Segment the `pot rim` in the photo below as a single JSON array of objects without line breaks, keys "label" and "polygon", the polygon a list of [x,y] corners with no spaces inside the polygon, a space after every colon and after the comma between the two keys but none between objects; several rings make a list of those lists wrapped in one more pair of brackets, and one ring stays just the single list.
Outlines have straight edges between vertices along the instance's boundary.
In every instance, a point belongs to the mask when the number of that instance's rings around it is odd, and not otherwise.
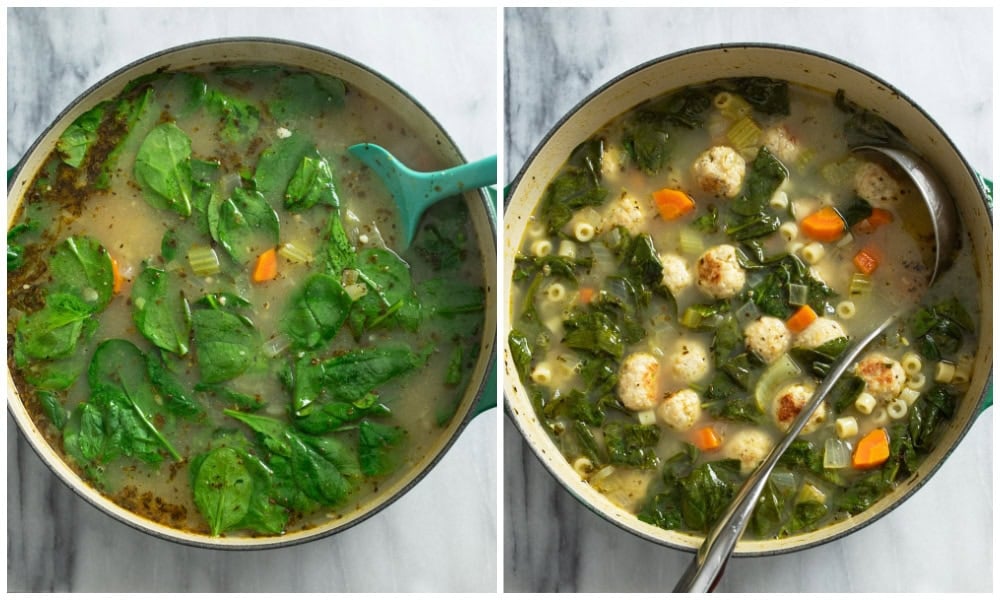
[{"label": "pot rim", "polygon": [[[482,377],[466,386],[466,394],[474,390],[464,414],[451,434],[431,459],[392,494],[369,508],[362,514],[337,525],[320,530],[322,526],[273,537],[223,537],[215,538],[162,525],[121,507],[95,489],[93,498],[74,481],[70,481],[48,458],[56,458],[65,463],[54,449],[51,457],[47,457],[40,445],[50,446],[37,431],[31,436],[13,410],[14,397],[23,406],[8,367],[8,386],[16,393],[8,395],[7,412],[17,425],[18,432],[54,476],[77,495],[99,511],[136,530],[154,537],[187,546],[217,550],[265,550],[293,546],[327,537],[357,525],[376,515],[406,494],[432,470],[450,449],[472,419],[478,414],[477,407],[487,387],[491,369],[495,369],[497,354],[497,334],[495,328],[490,342]],[[313,52],[334,58],[383,82],[409,102],[440,132],[441,138],[462,162],[468,161],[455,142],[435,116],[403,88],[380,72],[356,60],[334,51],[308,43],[272,37],[237,36],[212,38],[178,45],[160,50],[128,63],[102,78],[76,97],[59,112],[27,148],[8,176],[7,190],[10,194],[26,163],[26,158],[33,155],[42,141],[68,113],[111,81],[154,60],[179,52],[200,48],[223,47],[230,44],[257,44],[289,47]],[[489,226],[489,239],[479,241],[482,249],[490,241],[495,255],[497,247],[497,216],[485,187],[474,190],[482,204]],[[484,279],[487,288],[492,287],[496,296],[496,287]],[[85,487],[87,482],[70,469]],[[204,64],[226,62],[206,60]]]},{"label": "pot rim", "polygon": [[[571,118],[593,100],[602,95],[625,79],[648,68],[693,54],[736,51],[750,49],[770,50],[810,56],[824,60],[861,74],[882,85],[892,94],[903,100],[928,121],[958,158],[965,169],[965,173],[973,182],[988,216],[990,231],[993,226],[993,214],[982,179],[969,163],[953,141],[934,119],[919,105],[892,84],[867,70],[845,60],[814,50],[785,44],[750,42],[736,42],[705,45],[685,49],[645,61],[615,76],[579,101],[556,121],[532,150],[510,184],[508,198],[512,198],[527,171],[558,131],[562,129]],[[863,521],[836,533],[792,547],[781,547],[765,550],[734,550],[733,557],[761,557],[781,555],[808,549],[829,543],[860,530],[877,521],[894,510],[926,484],[952,453],[978,418],[981,411],[970,416],[961,427],[954,441],[931,468],[909,477],[916,482],[894,501]],[[657,537],[639,529],[592,504],[568,482],[564,481],[545,459],[541,450],[529,440],[527,426],[513,409],[505,386],[504,393],[504,411],[521,435],[522,447],[527,444],[534,456],[560,485],[589,510],[621,529],[642,539],[689,553],[696,553],[698,548]],[[982,407],[993,382],[993,368],[991,364],[982,389],[974,394],[978,406]],[[506,327],[509,331],[509,319],[505,319]],[[609,120],[619,115],[610,115]]]}]

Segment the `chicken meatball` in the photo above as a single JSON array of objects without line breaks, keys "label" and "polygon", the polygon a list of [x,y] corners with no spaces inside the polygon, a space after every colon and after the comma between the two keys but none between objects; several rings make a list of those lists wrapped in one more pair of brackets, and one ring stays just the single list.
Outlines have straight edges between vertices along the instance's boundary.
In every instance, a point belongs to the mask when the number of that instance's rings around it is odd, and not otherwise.
[{"label": "chicken meatball", "polygon": [[776,157],[782,162],[787,164],[794,163],[799,157],[801,153],[801,147],[784,125],[780,125],[771,127],[762,132],[761,139],[761,143]]},{"label": "chicken meatball", "polygon": [[681,382],[688,383],[699,381],[707,375],[710,365],[707,350],[702,343],[688,339],[679,339],[669,360],[670,372],[673,377]]},{"label": "chicken meatball", "polygon": [[647,353],[639,352],[630,355],[623,361],[619,373],[618,390],[619,396],[624,406],[630,410],[637,411],[647,410],[655,407],[658,401],[659,369],[659,363],[653,355]]},{"label": "chicken meatball", "polygon": [[763,316],[747,325],[745,329],[745,341],[747,348],[769,364],[776,360],[791,348],[791,334],[783,321],[777,318],[769,316]]},{"label": "chicken meatball", "polygon": [[656,412],[661,421],[674,430],[683,431],[690,429],[699,418],[701,413],[701,404],[697,393],[690,389],[682,389],[682,390],[668,394],[664,398],[663,402],[657,407]]},{"label": "chicken meatball", "polygon": [[705,191],[719,197],[733,198],[740,193],[746,171],[746,163],[743,157],[733,148],[726,146],[714,146],[698,156],[692,166],[692,173],[700,188]]},{"label": "chicken meatball", "polygon": [[662,272],[662,282],[670,291],[675,296],[685,289],[693,283],[693,276],[688,265],[687,260],[676,254],[670,253],[666,253],[659,256],[663,267]]},{"label": "chicken meatball", "polygon": [[874,162],[865,162],[855,172],[854,181],[855,189],[859,197],[867,201],[875,207],[886,208],[906,198],[910,193],[910,186],[899,181],[883,166]]},{"label": "chicken meatball", "polygon": [[746,280],[745,272],[738,262],[735,246],[724,244],[710,248],[702,254],[697,263],[697,284],[702,291],[715,298],[720,299],[730,298],[734,296],[744,287]]},{"label": "chicken meatball", "polygon": [[[802,384],[796,383],[784,387],[777,394],[772,404],[772,412],[778,428],[783,431],[787,431],[816,390],[811,384]],[[820,427],[826,421],[826,410],[825,403],[821,403],[814,411],[802,430],[800,434],[808,434]]]},{"label": "chicken meatball", "polygon": [[795,340],[795,346],[805,348],[816,348],[828,342],[843,337],[847,336],[841,324],[836,320],[824,317],[818,317],[811,324],[798,334]]},{"label": "chicken meatball", "polygon": [[723,450],[724,455],[732,459],[738,459],[741,463],[741,472],[745,474],[750,472],[760,464],[774,445],[773,440],[764,432],[752,429],[746,429],[736,432],[725,444]]},{"label": "chicken meatball", "polygon": [[639,200],[635,197],[627,193],[623,193],[617,200],[612,203],[605,213],[599,228],[601,232],[608,231],[618,226],[626,228],[632,236],[642,233],[645,229],[648,218]]},{"label": "chicken meatball", "polygon": [[906,383],[906,375],[905,371],[899,362],[880,353],[874,352],[865,356],[856,366],[855,373],[865,381],[866,390],[877,399],[884,401],[889,401],[899,395]]}]

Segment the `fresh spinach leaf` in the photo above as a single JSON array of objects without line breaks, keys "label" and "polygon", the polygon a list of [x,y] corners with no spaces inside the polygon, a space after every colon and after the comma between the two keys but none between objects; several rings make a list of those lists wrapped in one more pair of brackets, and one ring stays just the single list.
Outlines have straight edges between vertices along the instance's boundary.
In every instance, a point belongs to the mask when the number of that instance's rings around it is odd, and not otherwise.
[{"label": "fresh spinach leaf", "polygon": [[530,343],[526,335],[518,329],[512,329],[508,337],[508,342],[512,358],[516,368],[522,379],[526,380],[528,376],[533,353]]},{"label": "fresh spinach leaf", "polygon": [[603,204],[607,196],[607,190],[603,188],[591,172],[576,168],[568,168],[547,185],[541,204],[541,217],[547,224],[549,232],[554,234],[571,220],[574,211],[590,206],[599,206]]},{"label": "fresh spinach leaf", "polygon": [[262,193],[267,200],[273,204],[283,201],[289,183],[305,157],[316,148],[311,139],[303,134],[293,131],[290,136],[276,141],[261,154],[256,167],[254,178],[256,190]]},{"label": "fresh spinach leaf", "polygon": [[226,94],[216,89],[207,90],[205,98],[205,104],[209,110],[221,123],[221,136],[223,140],[232,143],[242,143],[247,141],[255,135],[260,125],[260,114],[257,108],[248,102]]},{"label": "fresh spinach leaf", "polygon": [[639,113],[626,125],[622,140],[622,144],[632,161],[647,175],[656,175],[667,160],[672,149],[673,141],[664,119],[653,113],[646,111]]},{"label": "fresh spinach leaf", "polygon": [[183,216],[191,216],[192,205],[191,143],[187,135],[175,123],[164,123],[154,128],[144,139],[136,157],[134,172],[137,181],[144,189],[144,197],[149,204],[159,209],[169,209]]},{"label": "fresh spinach leaf", "polygon": [[229,199],[224,201],[219,208],[217,231],[217,240],[238,263],[245,264],[267,249],[278,244],[280,227],[278,215],[260,192],[237,187],[233,191]]},{"label": "fresh spinach leaf", "polygon": [[786,115],[790,114],[789,86],[787,81],[773,79],[762,77],[748,77],[735,80],[737,91],[746,101],[757,110],[767,115]]},{"label": "fresh spinach leaf", "polygon": [[252,322],[238,314],[220,309],[198,309],[191,312],[197,361],[199,366],[202,381],[206,383],[218,383],[232,379],[248,370],[256,360],[261,343],[260,336]]},{"label": "fresh spinach leaf", "polygon": [[166,271],[146,265],[133,284],[131,295],[133,309],[132,316],[138,330],[157,347],[179,355],[184,355],[188,353],[191,328],[190,306],[179,289],[180,283],[172,278]]},{"label": "fresh spinach leaf", "polygon": [[56,148],[61,155],[63,162],[74,168],[79,168],[82,164],[89,149],[98,139],[98,131],[109,103],[101,102],[93,108],[79,116],[63,133],[57,141]]},{"label": "fresh spinach leaf", "polygon": [[415,304],[417,300],[414,291],[409,265],[391,250],[380,248],[368,248],[358,254],[356,268],[360,273],[360,278],[368,288],[368,292],[356,301],[349,317],[356,338],[364,331],[380,324],[389,325],[400,323],[406,325],[412,330],[416,329],[415,323],[403,323],[397,313],[406,303]]},{"label": "fresh spinach leaf", "polygon": [[253,492],[253,479],[249,471],[244,465],[241,457],[237,450],[225,447],[212,450],[198,462],[197,469],[192,471],[192,488],[195,505],[208,522],[212,537],[235,527],[245,519],[248,513]]},{"label": "fresh spinach leaf", "polygon": [[286,123],[290,120],[305,117],[313,118],[328,109],[338,109],[343,107],[346,89],[342,80],[328,76],[317,76],[307,73],[293,73],[280,80],[275,88],[275,98],[267,103],[268,109],[277,121]]},{"label": "fresh spinach leaf", "polygon": [[289,181],[284,197],[284,205],[287,210],[294,212],[305,210],[319,203],[339,207],[340,203],[334,184],[333,175],[328,161],[317,152],[313,156],[307,155],[303,157],[301,162]]},{"label": "fresh spinach leaf", "polygon": [[109,303],[113,293],[113,270],[110,256],[105,248],[94,239],[83,236],[74,236],[57,245],[49,262],[51,281],[47,289],[48,294],[66,293],[74,295],[90,306],[92,313],[101,310]]},{"label": "fresh spinach leaf", "polygon": [[485,307],[485,292],[481,286],[473,285],[448,277],[438,277],[421,281],[416,291],[426,316],[431,317],[439,316],[448,317],[460,314],[483,312]]},{"label": "fresh spinach leaf", "polygon": [[743,217],[757,217],[762,216],[772,196],[788,176],[788,170],[767,148],[762,146],[759,150],[747,174],[744,189],[740,196],[731,203],[730,208],[734,213]]},{"label": "fresh spinach leaf", "polygon": [[55,392],[48,390],[37,390],[35,394],[36,398],[50,422],[56,429],[61,430],[65,427],[69,417],[69,413],[63,405],[60,396]]},{"label": "fresh spinach leaf", "polygon": [[352,301],[337,279],[323,273],[316,273],[307,278],[302,287],[291,297],[280,322],[281,330],[300,348],[314,349],[329,341],[337,334],[348,315],[352,305]]},{"label": "fresh spinach leaf", "polygon": [[146,354],[146,363],[147,371],[150,381],[156,389],[164,409],[171,414],[186,417],[199,417],[204,414],[204,410],[187,388],[181,381],[155,353]]},{"label": "fresh spinach leaf", "polygon": [[93,313],[92,307],[73,294],[61,293],[49,293],[43,308],[22,318],[14,329],[15,343],[15,354],[21,359],[17,361],[23,363],[28,359],[37,359],[48,360],[66,357],[73,353],[84,330],[85,323]]},{"label": "fresh spinach leaf", "polygon": [[359,455],[361,471],[368,476],[378,476],[387,474],[393,471],[400,462],[399,450],[406,433],[402,428],[381,424],[364,419],[359,425]]},{"label": "fresh spinach leaf", "polygon": [[657,467],[658,459],[655,453],[655,447],[659,440],[660,431],[657,425],[643,425],[616,421],[604,426],[604,436],[610,462],[616,464],[630,466],[642,469],[651,469]]},{"label": "fresh spinach leaf", "polygon": [[266,401],[259,394],[253,395],[247,394],[233,390],[221,384],[215,384],[197,383],[194,388],[196,392],[206,393],[219,399],[227,405],[243,411],[255,411],[261,409],[266,405]]}]

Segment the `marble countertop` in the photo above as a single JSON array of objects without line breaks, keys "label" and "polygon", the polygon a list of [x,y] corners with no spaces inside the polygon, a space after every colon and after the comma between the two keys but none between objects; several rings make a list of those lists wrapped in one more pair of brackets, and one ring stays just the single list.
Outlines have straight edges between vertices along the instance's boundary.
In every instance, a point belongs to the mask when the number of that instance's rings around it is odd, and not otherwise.
[{"label": "marble countertop", "polygon": [[[595,89],[636,64],[686,48],[724,42],[771,42],[806,47],[845,59],[887,79],[922,106],[946,130],[969,161],[988,177],[993,175],[992,14],[990,10],[723,9],[553,10],[505,9],[505,181],[510,182],[534,147],[563,114]],[[805,551],[776,557],[733,559],[717,591],[737,592],[854,591],[878,592],[991,591],[993,584],[993,423],[995,408],[982,414],[961,443],[927,485],[889,515],[842,540]],[[556,483],[523,441],[513,423],[504,422],[504,589],[508,591],[670,591],[692,556],[640,540],[592,513]]]},{"label": "marble countertop", "polygon": [[[494,591],[497,584],[497,456],[499,411],[492,410],[474,419],[440,462],[415,488],[376,516],[337,535],[295,547],[255,552],[228,552],[197,549],[155,539],[123,525],[88,505],[50,474],[7,416],[7,591],[74,592],[143,592]],[[48,123],[79,94],[111,72],[156,50],[203,39],[236,36],[283,37],[331,49],[372,67],[401,86],[436,116],[469,160],[497,153],[497,12],[494,8],[462,10],[244,9],[208,10],[190,8],[169,10],[7,9],[7,166],[12,166]]]}]

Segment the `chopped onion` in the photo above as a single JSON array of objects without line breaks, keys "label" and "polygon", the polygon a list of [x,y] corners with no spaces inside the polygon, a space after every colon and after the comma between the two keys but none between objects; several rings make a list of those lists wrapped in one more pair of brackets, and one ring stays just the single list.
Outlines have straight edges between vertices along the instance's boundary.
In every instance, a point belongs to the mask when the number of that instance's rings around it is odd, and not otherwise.
[{"label": "chopped onion", "polygon": [[828,438],[825,443],[824,450],[823,467],[829,469],[839,469],[849,467],[851,460],[851,448],[848,442],[834,438]]},{"label": "chopped onion", "polygon": [[781,385],[801,374],[801,369],[787,353],[780,357],[764,371],[757,383],[755,390],[755,399],[758,407],[762,412],[767,413],[769,406]]}]

